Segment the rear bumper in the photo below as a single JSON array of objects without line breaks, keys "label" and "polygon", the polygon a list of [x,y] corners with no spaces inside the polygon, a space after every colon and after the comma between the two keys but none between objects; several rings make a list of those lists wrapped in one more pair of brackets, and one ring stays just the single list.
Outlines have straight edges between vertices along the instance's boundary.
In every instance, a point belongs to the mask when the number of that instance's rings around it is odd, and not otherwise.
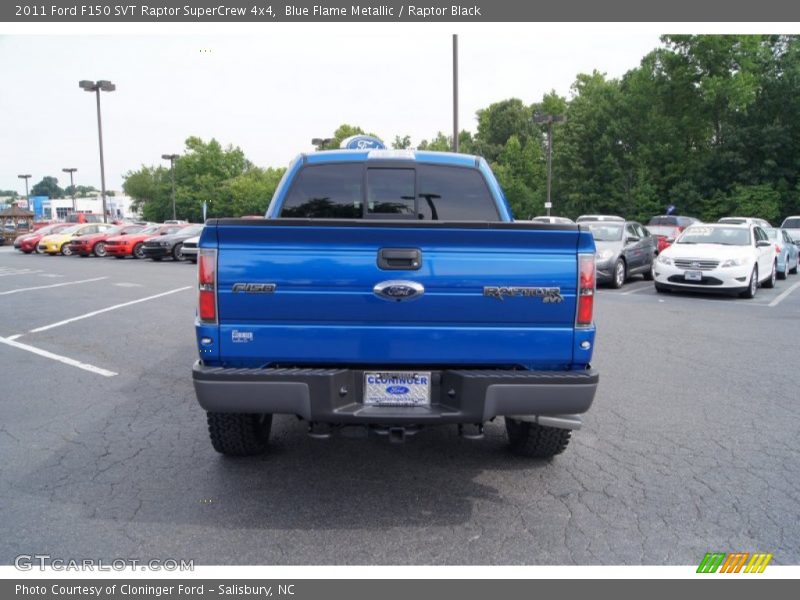
[{"label": "rear bumper", "polygon": [[199,404],[207,411],[216,412],[288,414],[298,415],[309,421],[328,423],[408,425],[414,424],[461,423],[482,423],[497,416],[552,416],[581,414],[589,409],[594,399],[599,379],[598,371],[433,370],[432,374],[431,405],[411,407],[367,406],[362,403],[364,370],[337,368],[256,369],[209,367],[197,361],[193,368],[193,381]]}]

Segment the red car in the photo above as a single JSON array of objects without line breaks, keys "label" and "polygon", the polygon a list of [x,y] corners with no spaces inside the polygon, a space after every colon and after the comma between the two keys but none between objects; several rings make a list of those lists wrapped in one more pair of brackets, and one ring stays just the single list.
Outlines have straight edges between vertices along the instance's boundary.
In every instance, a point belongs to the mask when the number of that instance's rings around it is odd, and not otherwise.
[{"label": "red car", "polygon": [[146,227],[135,233],[110,237],[105,242],[105,250],[108,255],[120,259],[130,256],[134,258],[144,258],[144,242],[148,239],[152,237],[174,233],[187,225],[155,225]]},{"label": "red car", "polygon": [[692,217],[668,215],[653,216],[648,223],[647,228],[652,235],[656,237],[657,245],[657,252],[660,253],[671,245],[679,234],[688,226],[695,223],[699,223],[698,219]]},{"label": "red car", "polygon": [[35,252],[39,253],[38,246],[39,242],[44,236],[58,233],[74,224],[68,223],[57,223],[55,224],[47,225],[25,235],[19,236],[14,240],[14,248],[28,254]]},{"label": "red car", "polygon": [[75,238],[70,242],[69,247],[73,254],[79,255],[83,258],[93,254],[98,257],[104,257],[107,255],[106,248],[106,243],[109,237],[122,236],[138,233],[144,229],[145,225],[129,225],[125,226],[116,227],[108,231],[85,235]]}]

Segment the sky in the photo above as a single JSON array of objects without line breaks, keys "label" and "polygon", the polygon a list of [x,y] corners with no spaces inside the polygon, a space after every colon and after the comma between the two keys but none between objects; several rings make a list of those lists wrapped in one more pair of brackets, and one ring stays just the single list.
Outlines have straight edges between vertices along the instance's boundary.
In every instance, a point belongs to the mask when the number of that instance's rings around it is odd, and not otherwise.
[{"label": "sky", "polygon": [[452,134],[452,33],[459,34],[459,128],[476,131],[476,110],[514,96],[530,105],[552,89],[567,97],[577,74],[597,70],[615,78],[636,67],[645,54],[660,45],[658,32],[651,27],[614,28],[526,24],[437,25],[431,24],[306,25],[283,24],[274,27],[146,29],[125,29],[110,35],[77,27],[73,33],[63,25],[56,35],[0,30],[0,76],[5,85],[0,97],[0,189],[13,189],[24,195],[24,183],[16,175],[31,174],[30,185],[47,175],[57,176],[62,188],[70,183],[64,167],[77,167],[75,184],[101,187],[95,97],[78,88],[79,79],[109,79],[118,86],[115,92],[101,94],[102,120],[107,189],[120,191],[125,173],[145,165],[167,164],[160,155],[183,152],[185,138],[193,135],[241,147],[249,159],[259,166],[285,166],[297,153],[312,150],[311,138],[330,137],[341,123],[356,124],[390,142],[397,135],[411,135],[413,145],[442,131]]}]

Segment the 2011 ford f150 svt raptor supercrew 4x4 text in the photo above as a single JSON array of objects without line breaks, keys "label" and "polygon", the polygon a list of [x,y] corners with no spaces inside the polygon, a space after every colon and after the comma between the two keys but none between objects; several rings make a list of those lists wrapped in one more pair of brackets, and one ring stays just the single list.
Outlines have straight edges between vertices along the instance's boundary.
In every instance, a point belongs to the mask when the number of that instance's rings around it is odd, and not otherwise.
[{"label": "2011 ford f150 svt raptor supercrew 4x4 text", "polygon": [[549,457],[562,452],[593,401],[599,377],[590,365],[594,341],[595,248],[591,234],[578,225],[514,222],[504,195],[485,160],[476,156],[407,150],[334,150],[299,156],[288,168],[262,220],[210,219],[201,234],[198,256],[199,301],[196,329],[199,357],[192,371],[198,402],[206,410],[213,448],[226,455],[249,455],[265,452],[274,414],[296,415],[308,422],[310,432],[324,435],[342,425],[364,425],[397,441],[427,425],[452,424],[478,438],[485,422],[503,416],[512,451],[526,456]]}]

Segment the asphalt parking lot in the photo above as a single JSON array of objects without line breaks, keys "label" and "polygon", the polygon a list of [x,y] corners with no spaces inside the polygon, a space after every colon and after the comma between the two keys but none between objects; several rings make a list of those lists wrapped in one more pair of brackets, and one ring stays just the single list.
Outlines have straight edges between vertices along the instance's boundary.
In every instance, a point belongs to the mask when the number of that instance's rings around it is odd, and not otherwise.
[{"label": "asphalt parking lot", "polygon": [[189,370],[196,355],[193,337],[195,269],[188,263],[24,255],[2,246],[0,262],[0,563],[10,564],[18,554],[46,553],[58,558],[193,558],[197,564],[698,564],[706,552],[774,552],[773,564],[800,563],[800,454],[798,450],[800,331],[800,277],[794,276],[750,300],[655,293],[651,283],[635,279],[620,290],[600,289],[597,304],[598,335],[594,363],[602,375],[597,399],[566,452],[549,463],[515,458],[507,452],[502,423],[489,424],[484,441],[461,440],[453,427],[426,429],[400,446],[382,439],[339,437],[324,441],[307,438],[304,424],[288,416],[275,419],[271,455],[236,461],[215,454],[207,437],[205,417],[195,401]]}]

